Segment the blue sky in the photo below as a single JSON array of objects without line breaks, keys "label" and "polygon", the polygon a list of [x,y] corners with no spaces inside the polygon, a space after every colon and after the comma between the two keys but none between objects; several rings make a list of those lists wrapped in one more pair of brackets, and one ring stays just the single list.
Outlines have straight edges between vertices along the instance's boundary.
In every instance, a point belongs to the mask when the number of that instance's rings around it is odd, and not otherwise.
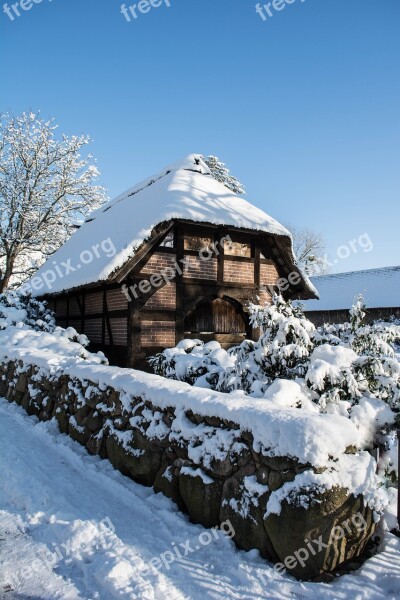
[{"label": "blue sky", "polygon": [[[400,76],[400,4],[399,0],[296,0],[265,21],[255,12],[255,0],[172,0],[128,23],[120,11],[121,0],[44,0],[11,21],[1,9],[0,16],[1,85],[0,110],[17,113],[30,108],[56,118],[64,133],[88,133],[93,137],[92,152],[97,158],[103,182],[112,197],[166,165],[194,151],[219,155],[248,189],[247,198],[282,222],[319,231],[326,237],[333,272],[400,264],[399,224],[400,220]],[[355,243],[347,259],[337,257],[337,248],[357,239],[367,233],[375,246],[368,253]]]}]

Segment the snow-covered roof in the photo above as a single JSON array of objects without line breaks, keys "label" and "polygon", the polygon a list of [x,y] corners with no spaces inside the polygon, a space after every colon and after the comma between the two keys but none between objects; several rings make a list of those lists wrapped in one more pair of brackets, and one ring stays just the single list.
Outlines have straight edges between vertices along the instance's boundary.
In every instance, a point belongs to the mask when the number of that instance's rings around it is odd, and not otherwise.
[{"label": "snow-covered roof", "polygon": [[[266,213],[235,194],[213,177],[200,155],[191,154],[182,161],[165,168],[162,172],[140,183],[92,213],[82,226],[75,233],[37,272],[36,276],[42,277],[50,268],[53,272],[57,266],[67,263],[75,270],[57,277],[50,289],[33,290],[33,295],[39,296],[47,292],[55,293],[100,281],[106,280],[126,263],[149,236],[157,225],[176,219],[220,225],[226,225],[244,229],[255,230],[291,238],[289,231]],[[84,264],[93,247],[110,238],[115,251],[112,256],[98,248],[96,257],[88,264]],[[88,251],[83,260],[81,254]]]},{"label": "snow-covered roof", "polygon": [[311,300],[305,302],[305,311],[322,311],[346,309],[350,309],[359,294],[364,296],[367,308],[392,308],[400,306],[400,266],[390,267],[315,277],[311,279],[320,294],[320,300]]}]

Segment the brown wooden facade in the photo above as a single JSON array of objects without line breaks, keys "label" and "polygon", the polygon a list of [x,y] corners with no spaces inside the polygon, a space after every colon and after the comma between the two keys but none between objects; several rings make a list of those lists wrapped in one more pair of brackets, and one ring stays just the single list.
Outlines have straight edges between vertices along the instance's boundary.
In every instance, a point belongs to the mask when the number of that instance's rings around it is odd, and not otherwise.
[{"label": "brown wooden facade", "polygon": [[[293,263],[287,245],[291,243],[285,238],[264,233],[210,225],[176,221],[159,228],[153,236],[110,281],[90,285],[46,298],[50,308],[56,313],[57,323],[63,327],[73,327],[80,333],[86,334],[91,342],[90,350],[104,352],[111,364],[144,368],[148,356],[175,345],[184,338],[196,338],[219,341],[223,347],[229,347],[253,336],[246,310],[249,301],[269,302],[271,288],[281,278],[293,272]],[[308,297],[302,280],[298,287],[286,290],[287,297]],[[150,285],[150,277],[162,272],[175,273],[174,279],[158,277],[157,286]],[[232,241],[220,245],[220,241],[228,236]]]}]

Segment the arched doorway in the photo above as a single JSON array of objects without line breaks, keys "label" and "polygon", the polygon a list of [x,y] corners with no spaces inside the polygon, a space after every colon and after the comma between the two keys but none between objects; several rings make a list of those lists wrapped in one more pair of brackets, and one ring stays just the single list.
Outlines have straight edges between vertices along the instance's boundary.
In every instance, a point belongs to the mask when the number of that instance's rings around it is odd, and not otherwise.
[{"label": "arched doorway", "polygon": [[248,335],[249,329],[248,320],[240,304],[232,300],[217,298],[202,301],[185,317],[184,325],[185,337],[195,337],[206,341],[217,340],[223,347],[228,348],[243,341]]}]

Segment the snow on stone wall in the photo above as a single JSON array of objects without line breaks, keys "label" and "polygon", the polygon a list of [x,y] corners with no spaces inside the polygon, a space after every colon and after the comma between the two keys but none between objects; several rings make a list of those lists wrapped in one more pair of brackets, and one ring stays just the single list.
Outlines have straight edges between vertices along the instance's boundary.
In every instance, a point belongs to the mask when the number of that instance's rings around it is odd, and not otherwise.
[{"label": "snow on stone wall", "polygon": [[[290,572],[298,577],[312,578],[334,570],[342,563],[360,554],[374,531],[378,520],[375,460],[366,452],[357,452],[357,436],[352,424],[333,415],[305,415],[302,411],[269,409],[263,401],[192,388],[188,385],[133,371],[76,361],[62,368],[46,360],[43,352],[10,350],[0,357],[0,395],[23,406],[26,411],[44,421],[55,418],[61,430],[86,447],[89,452],[110,460],[114,467],[141,484],[152,486],[169,497],[196,522],[208,527],[216,527],[229,519],[235,531],[234,539],[238,546],[247,550],[255,548],[269,561],[285,564],[302,548],[306,539],[320,539],[329,550],[302,559],[300,554]],[[335,540],[331,533],[345,522],[350,523],[344,539]],[[351,519],[356,513],[365,527],[356,527]]]}]

